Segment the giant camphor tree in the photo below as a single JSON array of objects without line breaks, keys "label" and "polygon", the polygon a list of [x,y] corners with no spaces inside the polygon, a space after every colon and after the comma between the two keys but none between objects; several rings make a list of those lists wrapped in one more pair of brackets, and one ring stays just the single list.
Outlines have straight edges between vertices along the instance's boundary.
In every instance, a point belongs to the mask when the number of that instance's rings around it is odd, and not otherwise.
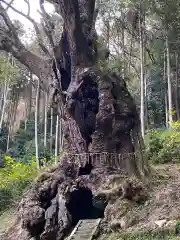
[{"label": "giant camphor tree", "polygon": [[[0,49],[9,52],[22,63],[28,67],[30,71],[38,77],[40,81],[40,87],[47,92],[51,102],[56,102],[59,114],[62,121],[64,137],[63,149],[64,153],[70,153],[62,158],[60,164],[49,173],[38,180],[34,187],[21,203],[20,208],[21,228],[28,230],[25,234],[23,230],[20,239],[28,239],[31,237],[39,237],[42,239],[62,239],[67,230],[71,226],[71,222],[75,222],[83,216],[78,216],[73,210],[78,207],[73,205],[72,194],[68,195],[67,186],[77,179],[78,175],[77,165],[74,162],[74,156],[80,156],[83,166],[87,166],[93,159],[87,157],[89,152],[94,156],[100,153],[106,158],[107,153],[114,154],[115,158],[121,154],[123,155],[119,167],[122,172],[129,175],[145,176],[148,170],[142,154],[139,154],[137,159],[133,154],[129,155],[125,153],[142,152],[143,142],[141,135],[139,117],[134,102],[127,89],[126,84],[122,78],[114,73],[104,70],[99,66],[99,62],[105,62],[109,56],[109,50],[99,46],[97,34],[95,28],[95,24],[98,12],[98,3],[94,0],[47,0],[54,5],[57,13],[63,17],[63,32],[60,40],[57,44],[54,33],[54,26],[49,15],[46,12],[44,8],[44,1],[40,0],[41,13],[44,20],[44,30],[49,40],[51,47],[50,51],[44,43],[36,22],[29,16],[30,8],[27,15],[20,12],[4,0],[0,0],[0,14],[1,18],[0,27]],[[18,36],[16,29],[9,17],[5,8],[11,8],[28,18],[34,26],[41,47],[47,57],[40,57],[29,51],[23,44]],[[108,172],[107,167],[101,162],[97,169],[103,169],[97,175]],[[79,181],[76,188],[83,188]],[[68,206],[64,203],[70,198]],[[55,220],[49,223],[50,218]],[[90,173],[90,168],[85,174]],[[104,162],[109,161],[107,157]],[[29,5],[29,1],[24,1]]]}]

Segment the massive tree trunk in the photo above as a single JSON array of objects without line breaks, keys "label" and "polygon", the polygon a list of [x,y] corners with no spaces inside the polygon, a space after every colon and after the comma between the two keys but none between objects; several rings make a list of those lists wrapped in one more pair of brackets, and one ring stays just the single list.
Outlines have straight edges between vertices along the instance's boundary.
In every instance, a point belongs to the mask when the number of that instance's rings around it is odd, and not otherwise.
[{"label": "massive tree trunk", "polygon": [[[51,84],[49,85],[52,90],[53,99],[56,100],[60,119],[62,119],[62,125],[64,138],[63,145],[63,151],[65,154],[61,159],[60,163],[55,169],[41,177],[25,198],[20,205],[20,215],[22,226],[28,233],[20,236],[20,240],[29,239],[32,237],[43,239],[63,239],[64,235],[77,220],[83,217],[76,212],[82,210],[79,202],[73,203],[75,195],[82,199],[85,203],[92,200],[90,196],[96,184],[101,182],[109,172],[114,166],[117,172],[132,176],[133,175],[144,176],[145,170],[145,164],[142,154],[133,154],[136,152],[141,152],[143,145],[142,137],[140,133],[140,120],[134,102],[127,89],[125,81],[114,73],[103,72],[97,68],[99,56],[105,55],[103,61],[107,61],[108,51],[99,52],[94,24],[96,12],[95,9],[95,0],[51,0],[58,5],[57,9],[64,19],[64,30],[60,44],[61,52],[54,50],[56,59],[53,68],[56,78],[55,80],[48,61],[42,60],[38,63],[36,58],[37,69],[34,69],[34,64],[28,60],[36,57],[24,50],[18,55],[11,49],[15,57],[26,64],[42,80],[51,78]],[[98,171],[89,179],[93,189],[89,190],[84,180],[82,185],[80,175],[91,174],[92,167],[97,167],[92,171]],[[89,213],[85,212],[90,209],[89,204],[84,211],[87,218]],[[88,201],[84,198],[89,193]],[[46,90],[49,88],[46,82]],[[61,75],[59,78],[58,69]],[[98,177],[99,182],[94,177]],[[38,72],[41,68],[42,73]]]}]

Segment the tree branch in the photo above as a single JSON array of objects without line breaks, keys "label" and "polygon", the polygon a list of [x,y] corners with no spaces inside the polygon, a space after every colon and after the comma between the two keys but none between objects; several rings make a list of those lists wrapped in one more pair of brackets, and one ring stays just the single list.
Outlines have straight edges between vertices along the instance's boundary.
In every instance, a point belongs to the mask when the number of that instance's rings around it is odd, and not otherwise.
[{"label": "tree branch", "polygon": [[[12,5],[14,1],[15,0],[11,0],[9,4],[10,5]],[[8,11],[9,7],[8,7],[4,10]]]},{"label": "tree branch", "polygon": [[[16,31],[16,29],[13,24],[8,15],[6,11],[3,7],[1,3],[0,4],[0,14],[3,18],[7,26],[11,31],[14,38],[17,39],[18,39]],[[1,1],[4,2],[3,0]]]},{"label": "tree branch", "polygon": [[[46,1],[51,3],[54,4],[59,4],[59,0],[46,0]],[[43,1],[44,0],[42,0],[42,1]]]},{"label": "tree branch", "polygon": [[[29,68],[32,73],[33,73],[42,80],[43,78],[44,80],[46,76],[47,77],[51,70],[50,69],[50,64],[45,60],[39,57],[27,50],[18,37],[17,31],[4,8],[3,7],[1,3],[0,4],[0,14],[3,18],[7,26],[7,28],[2,26],[0,28],[0,50],[4,50],[7,52],[9,52],[24,65]],[[43,88],[47,89],[47,84],[45,83]]]},{"label": "tree branch", "polygon": [[[33,24],[38,40],[39,45],[45,54],[47,54],[50,58],[51,56],[51,54],[50,53],[43,42],[43,40],[41,36],[41,34],[36,22],[31,18],[29,14],[30,14],[30,8],[29,1],[27,0],[24,1],[28,4],[28,13],[27,15],[15,8],[10,4],[5,1],[6,0],[1,0],[1,2],[3,2],[5,4],[14,11],[27,19]],[[12,26],[11,27],[11,28],[15,28],[14,27],[12,23],[10,19],[10,21]],[[1,13],[0,11],[0,15],[2,15]],[[8,16],[7,13],[6,15]],[[7,22],[6,24],[8,25]],[[8,27],[10,27],[9,25]],[[2,8],[2,5],[1,6]]]},{"label": "tree branch", "polygon": [[55,41],[53,39],[53,35],[54,29],[55,27],[53,22],[52,22],[50,17],[45,10],[44,5],[44,0],[39,0],[39,1],[41,12],[39,12],[42,16],[45,23],[44,25],[43,23],[43,27],[44,31],[46,34],[52,47],[53,51],[55,51]]},{"label": "tree branch", "polygon": [[[133,32],[132,34],[132,31],[129,29],[128,24],[123,24],[123,23],[120,18],[118,19],[120,22],[124,27],[124,29],[129,33],[127,34],[133,35],[136,41],[138,41],[138,37],[136,33]],[[155,62],[154,56],[153,55],[147,46],[145,46],[145,49],[148,54],[151,61],[154,62]]]},{"label": "tree branch", "polygon": [[30,14],[30,5],[29,0],[25,0],[23,1],[27,4],[28,8],[28,11],[27,16],[31,15]]}]

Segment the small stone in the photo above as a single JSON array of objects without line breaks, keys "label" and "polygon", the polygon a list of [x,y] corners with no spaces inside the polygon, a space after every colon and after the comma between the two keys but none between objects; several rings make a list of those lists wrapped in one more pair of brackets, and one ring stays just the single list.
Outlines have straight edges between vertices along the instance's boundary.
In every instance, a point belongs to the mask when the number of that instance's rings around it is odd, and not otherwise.
[{"label": "small stone", "polygon": [[147,207],[150,203],[149,199],[148,201],[145,202],[144,205],[145,206]]},{"label": "small stone", "polygon": [[155,223],[158,227],[162,227],[166,224],[167,220],[165,219],[161,219],[163,220],[159,220],[155,221]]},{"label": "small stone", "polygon": [[119,220],[114,220],[112,221],[111,221],[110,225],[110,229],[114,231],[118,231],[116,230],[121,228],[121,224]]},{"label": "small stone", "polygon": [[127,217],[122,217],[120,221],[121,228],[124,230],[128,228],[131,224],[131,221],[126,218]]},{"label": "small stone", "polygon": [[137,221],[135,217],[136,216],[129,217],[125,216],[120,219],[121,228],[124,230],[131,227],[136,223],[137,223]]},{"label": "small stone", "polygon": [[176,225],[176,220],[171,220],[166,223],[166,227],[171,227]]}]

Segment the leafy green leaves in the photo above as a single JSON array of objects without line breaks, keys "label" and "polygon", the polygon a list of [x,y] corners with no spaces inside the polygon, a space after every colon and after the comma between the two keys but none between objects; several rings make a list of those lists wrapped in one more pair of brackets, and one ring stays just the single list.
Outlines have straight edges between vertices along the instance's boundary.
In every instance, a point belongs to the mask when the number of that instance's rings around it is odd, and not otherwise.
[{"label": "leafy green leaves", "polygon": [[10,63],[10,58],[6,57],[2,55],[1,57],[0,55],[0,84],[5,83],[11,85],[15,83],[16,81],[17,83],[17,78],[19,71],[18,67],[14,66],[13,67],[12,60]]}]

